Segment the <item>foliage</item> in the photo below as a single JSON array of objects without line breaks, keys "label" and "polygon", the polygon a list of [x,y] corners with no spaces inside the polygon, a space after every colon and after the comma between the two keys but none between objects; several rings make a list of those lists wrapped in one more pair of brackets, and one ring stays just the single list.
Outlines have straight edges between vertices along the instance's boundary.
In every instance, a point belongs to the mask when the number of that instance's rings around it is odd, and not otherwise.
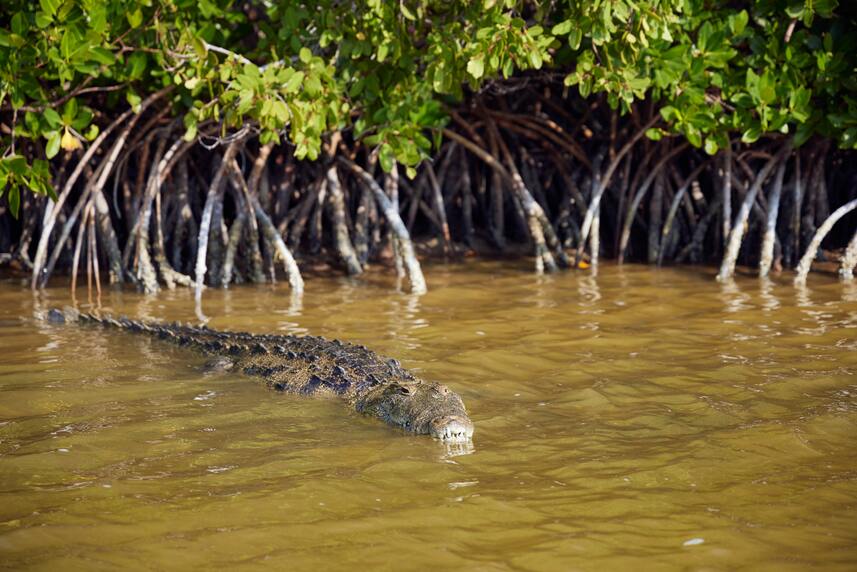
[{"label": "foliage", "polygon": [[[582,95],[605,91],[613,104],[620,103],[626,111],[634,100],[648,95],[661,104],[660,113],[673,130],[683,134],[691,144],[713,154],[728,144],[730,133],[740,133],[742,142],[752,143],[768,132],[793,133],[798,146],[816,132],[837,139],[842,147],[855,148],[856,141],[854,97],[857,93],[854,14],[836,19],[837,0],[801,3],[766,0],[748,3],[740,10],[733,4],[695,0],[677,0],[673,2],[638,2],[634,5],[621,1],[606,3],[580,3],[587,8],[571,11],[571,18],[557,24],[552,31],[567,34],[569,48],[577,49],[575,69],[565,80],[568,85],[578,85]],[[588,49],[581,50],[581,36],[589,41]],[[639,17],[628,20],[634,10]]]},{"label": "foliage", "polygon": [[3,125],[0,194],[7,191],[14,212],[21,186],[39,193],[52,193],[47,159],[80,148],[126,106],[137,106],[145,95],[174,84],[173,113],[183,118],[188,141],[203,134],[221,135],[249,123],[263,142],[290,142],[297,158],[319,158],[325,133],[348,128],[377,150],[385,170],[396,160],[412,170],[429,153],[447,116],[444,107],[500,78],[514,78],[529,73],[557,73],[585,97],[604,94],[612,106],[629,113],[635,101],[647,99],[657,104],[664,122],[647,133],[652,139],[679,132],[692,144],[713,155],[736,134],[746,143],[775,132],[793,134],[798,145],[817,133],[837,140],[841,148],[857,148],[857,56],[855,10],[834,0],[570,0],[555,2],[504,0],[398,0],[238,3],[228,0],[6,0],[0,12],[0,107]]}]

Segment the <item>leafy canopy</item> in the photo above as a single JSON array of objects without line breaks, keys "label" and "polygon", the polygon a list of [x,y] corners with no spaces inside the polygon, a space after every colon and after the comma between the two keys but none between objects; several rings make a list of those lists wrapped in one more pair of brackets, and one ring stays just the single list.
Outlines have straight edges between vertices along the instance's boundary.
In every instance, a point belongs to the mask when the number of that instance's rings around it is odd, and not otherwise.
[{"label": "leafy canopy", "polygon": [[240,3],[229,0],[6,0],[0,10],[0,107],[3,119],[0,194],[8,188],[10,208],[17,213],[20,187],[51,194],[49,162],[62,151],[78,150],[127,106],[137,107],[145,96],[172,85],[172,112],[183,119],[186,139],[192,140],[204,131],[223,134],[248,123],[263,143],[289,141],[298,158],[318,159],[325,133],[349,127],[368,145],[378,147],[380,163],[388,170],[395,160],[412,169],[432,151],[432,133],[446,121],[445,106],[492,81],[525,73],[556,73],[585,97],[603,93],[611,106],[630,112],[633,102],[646,98],[657,103],[664,122],[647,134],[654,139],[677,132],[712,155],[737,134],[748,144],[769,133],[790,133],[798,146],[815,133],[837,140],[842,148],[857,148],[857,16],[853,7],[839,6],[837,0],[569,0],[562,2],[499,0],[382,0]]}]

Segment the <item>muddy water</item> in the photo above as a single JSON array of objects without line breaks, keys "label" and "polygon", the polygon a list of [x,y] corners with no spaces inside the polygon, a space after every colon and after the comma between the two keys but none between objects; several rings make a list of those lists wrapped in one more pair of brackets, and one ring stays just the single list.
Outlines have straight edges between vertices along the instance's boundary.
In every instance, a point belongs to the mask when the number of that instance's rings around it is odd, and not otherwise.
[{"label": "muddy water", "polygon": [[[749,278],[721,287],[707,271],[604,267],[596,280],[580,272],[537,278],[515,263],[472,263],[428,268],[430,293],[420,298],[398,293],[383,272],[361,280],[310,278],[303,307],[290,306],[286,287],[247,287],[205,292],[205,309],[212,327],[268,332],[313,333],[362,343],[461,393],[477,426],[472,449],[448,449],[429,438],[408,436],[347,411],[338,401],[276,394],[246,377],[201,373],[201,357],[158,341],[93,329],[51,326],[33,320],[34,312],[70,301],[62,286],[36,299],[12,278],[0,282],[0,568],[56,570],[147,569],[289,569],[650,570],[751,570],[856,569],[857,549],[857,287],[814,276],[808,291]],[[193,319],[191,295],[183,291],[148,298],[132,293],[105,292],[104,309],[150,319]]]}]

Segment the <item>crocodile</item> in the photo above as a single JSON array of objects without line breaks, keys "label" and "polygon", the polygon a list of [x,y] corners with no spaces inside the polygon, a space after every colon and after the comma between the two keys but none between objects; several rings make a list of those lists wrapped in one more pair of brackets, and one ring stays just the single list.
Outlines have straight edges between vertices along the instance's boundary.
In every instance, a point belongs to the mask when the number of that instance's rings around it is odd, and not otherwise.
[{"label": "crocodile", "polygon": [[213,330],[205,326],[139,321],[123,317],[100,316],[67,308],[63,310],[53,309],[47,313],[47,320],[55,323],[86,323],[147,335],[193,349],[210,357],[208,364],[218,370],[235,371],[263,379],[272,390],[308,395],[329,394],[340,396],[356,411],[375,418],[414,434],[427,434],[443,441],[454,443],[471,441],[474,429],[461,397],[442,384],[422,380],[403,368],[397,360],[383,357],[363,346],[315,336],[273,335]]}]

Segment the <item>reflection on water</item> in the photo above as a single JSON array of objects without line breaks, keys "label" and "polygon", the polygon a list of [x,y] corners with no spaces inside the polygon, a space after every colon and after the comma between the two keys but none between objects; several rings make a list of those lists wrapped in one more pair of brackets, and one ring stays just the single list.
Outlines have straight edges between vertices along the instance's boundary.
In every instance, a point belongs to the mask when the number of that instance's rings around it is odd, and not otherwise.
[{"label": "reflection on water", "polygon": [[[422,376],[448,384],[462,395],[477,426],[473,444],[463,446],[409,436],[351,412],[337,400],[280,395],[237,375],[203,373],[201,357],[158,341],[101,330],[51,326],[32,317],[70,301],[63,287],[34,297],[12,280],[0,284],[0,563],[12,569],[197,568],[562,570],[617,569],[853,569],[857,559],[857,448],[857,286],[817,276],[805,289],[794,289],[788,279],[743,278],[719,285],[708,270],[602,266],[597,278],[584,271],[534,277],[524,264],[471,263],[427,268],[430,293],[417,297],[396,289],[393,273],[371,273],[359,279],[310,278],[303,302],[292,301],[286,284],[206,290],[202,301],[211,327],[261,332],[310,333],[354,341],[396,358]],[[193,293],[181,289],[154,297],[104,290],[103,311],[150,319],[194,321]]]},{"label": "reflection on water", "polygon": [[439,444],[443,452],[440,458],[445,460],[461,456],[473,454],[476,450],[472,441],[470,442],[444,442]]},{"label": "reflection on water", "polygon": [[[750,295],[742,291],[737,282],[731,279],[720,282],[721,298],[724,305],[724,311],[728,313],[735,313],[747,310],[752,308],[751,299]],[[766,296],[773,297],[769,289]]]},{"label": "reflection on water", "polygon": [[762,309],[768,312],[774,312],[782,306],[776,294],[776,284],[768,277],[761,277],[759,280],[759,294],[762,299]]}]

